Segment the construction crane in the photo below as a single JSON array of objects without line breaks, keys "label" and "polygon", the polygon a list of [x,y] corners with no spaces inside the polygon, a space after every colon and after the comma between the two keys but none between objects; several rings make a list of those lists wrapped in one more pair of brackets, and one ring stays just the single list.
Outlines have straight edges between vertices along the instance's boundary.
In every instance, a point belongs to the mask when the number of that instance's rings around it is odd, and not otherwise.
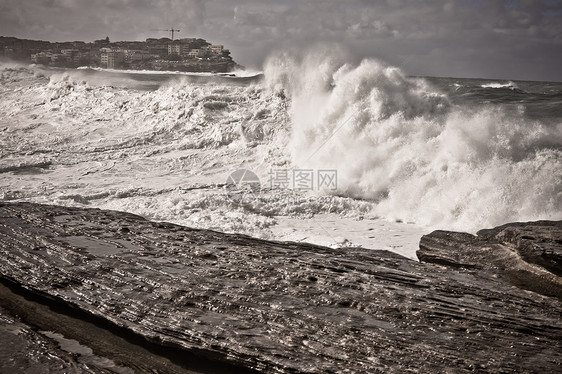
[{"label": "construction crane", "polygon": [[170,29],[153,29],[150,31],[162,31],[171,32],[171,39],[174,40],[174,33],[177,32],[181,32],[179,31],[181,30],[172,28]]}]

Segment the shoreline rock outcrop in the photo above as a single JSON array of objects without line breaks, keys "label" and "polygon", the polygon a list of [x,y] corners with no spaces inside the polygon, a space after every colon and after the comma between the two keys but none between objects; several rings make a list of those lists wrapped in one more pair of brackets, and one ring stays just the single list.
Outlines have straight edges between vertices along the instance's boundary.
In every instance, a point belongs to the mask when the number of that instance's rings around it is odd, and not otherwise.
[{"label": "shoreline rock outcrop", "polygon": [[527,290],[562,299],[562,221],[539,221],[523,223],[511,223],[494,228],[481,230],[475,235],[464,233],[441,231],[436,231],[421,238],[420,245],[417,255],[422,262],[439,264],[458,268],[471,269],[477,272],[483,272],[492,273],[496,278],[503,277],[509,283]]},{"label": "shoreline rock outcrop", "polygon": [[[187,372],[213,372],[207,364],[195,365],[200,358],[219,362],[232,372],[319,373],[340,372],[464,372],[559,371],[562,366],[562,299],[512,283],[517,273],[508,267],[512,265],[538,275],[534,267],[554,277],[559,277],[545,267],[557,262],[557,249],[548,246],[560,238],[545,242],[521,228],[515,235],[488,230],[480,237],[441,232],[433,233],[423,238],[420,258],[437,264],[414,261],[389,252],[357,248],[334,249],[299,243],[274,242],[150,221],[135,215],[119,212],[22,203],[0,203],[0,276],[5,287],[37,303],[59,305],[48,309],[61,315],[72,315],[131,343],[168,347],[178,353],[165,358]],[[125,355],[113,355],[95,338],[87,346],[121,367],[132,367]],[[53,324],[65,338],[81,341],[79,328]],[[22,321],[42,330],[43,320],[60,318],[43,312]],[[534,237],[533,245],[523,245],[522,256],[509,244],[531,240],[525,237]],[[538,248],[545,248],[544,262],[535,259]],[[176,361],[183,351],[192,361]],[[543,285],[551,285],[556,278],[547,278]],[[519,260],[526,255],[530,262]]]}]

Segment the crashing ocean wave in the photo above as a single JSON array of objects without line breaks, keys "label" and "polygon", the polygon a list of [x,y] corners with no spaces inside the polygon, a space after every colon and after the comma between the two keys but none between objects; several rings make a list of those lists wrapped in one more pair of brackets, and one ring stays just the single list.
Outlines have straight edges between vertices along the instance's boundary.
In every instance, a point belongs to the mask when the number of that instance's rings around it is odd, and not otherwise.
[{"label": "crashing ocean wave", "polygon": [[282,88],[291,93],[290,113],[292,122],[290,149],[293,161],[300,168],[333,168],[338,170],[338,194],[373,201],[378,214],[438,227],[465,229],[492,226],[510,221],[562,218],[562,210],[562,127],[550,125],[511,114],[500,106],[493,107],[467,108],[450,104],[448,98],[424,80],[406,77],[399,69],[372,59],[366,60],[357,65],[346,64],[344,59],[318,53],[301,58],[278,56],[271,60],[264,73],[271,87]]},{"label": "crashing ocean wave", "polygon": [[[357,64],[347,63],[344,54],[316,52],[300,57],[282,53],[269,59],[262,79],[239,83],[207,76],[196,82],[184,76],[154,78],[154,90],[138,89],[138,81],[128,73],[48,70],[34,66],[1,65],[0,80],[5,89],[2,93],[2,155],[24,165],[36,165],[46,158],[54,162],[49,168],[50,179],[36,176],[25,186],[15,177],[2,185],[4,196],[66,204],[88,204],[137,213],[151,218],[232,232],[263,233],[279,215],[310,217],[321,212],[360,217],[385,217],[434,227],[473,230],[513,221],[562,218],[562,127],[559,122],[548,123],[506,110],[502,105],[473,107],[460,105],[426,79],[407,77],[401,70],[370,58]],[[232,204],[220,187],[230,172],[240,168],[254,169],[265,184],[271,168],[337,170],[338,189],[297,195],[285,191],[278,200],[263,195],[244,204]],[[202,189],[189,189],[201,185],[209,186]]]}]

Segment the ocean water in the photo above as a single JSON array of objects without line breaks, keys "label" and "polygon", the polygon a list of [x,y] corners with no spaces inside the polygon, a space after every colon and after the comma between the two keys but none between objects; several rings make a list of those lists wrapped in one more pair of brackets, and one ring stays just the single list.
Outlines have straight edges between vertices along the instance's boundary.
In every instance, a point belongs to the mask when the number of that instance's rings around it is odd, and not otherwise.
[{"label": "ocean water", "polygon": [[315,53],[299,57],[283,54],[270,57],[261,73],[239,73],[235,76],[95,70],[91,69],[64,70],[3,62],[0,66],[0,199],[120,210],[135,213],[151,219],[278,240],[297,240],[342,247],[357,245],[379,249],[383,247],[414,258],[419,236],[437,228],[472,232],[508,222],[562,218],[562,83],[419,77],[410,77],[398,68],[370,58],[354,65],[338,54]]}]

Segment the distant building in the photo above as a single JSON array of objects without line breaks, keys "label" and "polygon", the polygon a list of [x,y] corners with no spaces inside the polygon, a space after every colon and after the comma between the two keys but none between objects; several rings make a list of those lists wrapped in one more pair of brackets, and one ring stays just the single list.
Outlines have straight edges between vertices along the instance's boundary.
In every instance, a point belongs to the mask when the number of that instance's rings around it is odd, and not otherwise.
[{"label": "distant building", "polygon": [[72,57],[74,55],[80,52],[78,49],[62,49],[61,52],[61,54]]},{"label": "distant building", "polygon": [[67,55],[61,54],[52,54],[51,57],[51,63],[54,65],[66,65],[72,62],[73,61],[71,57]]},{"label": "distant building", "polygon": [[140,61],[144,61],[149,59],[153,56],[147,51],[143,50],[124,50],[125,62],[130,63]]},{"label": "distant building", "polygon": [[186,57],[190,58],[194,58],[199,57],[201,53],[200,49],[192,49],[187,53]]},{"label": "distant building", "polygon": [[66,58],[67,58],[74,63],[78,63],[82,57],[82,53],[77,49],[62,49],[61,52],[62,55],[66,56]]},{"label": "distant building", "polygon": [[224,50],[224,46],[222,45],[211,45],[210,48],[211,53],[214,54],[218,55],[222,54],[223,50]]},{"label": "distant building", "polygon": [[207,57],[212,55],[213,53],[211,46],[203,46],[199,48],[200,52],[199,53],[199,57]]},{"label": "distant building", "polygon": [[189,44],[179,43],[168,44],[168,55],[173,55],[185,57],[189,52],[191,50]]},{"label": "distant building", "polygon": [[166,38],[168,41],[160,39],[147,39],[147,44],[146,48],[150,54],[158,55],[161,57],[168,55],[169,51],[169,46],[168,48],[169,42],[167,42],[172,40]]},{"label": "distant building", "polygon": [[177,55],[179,56],[181,52],[181,45],[178,43],[174,43],[176,44],[169,44],[168,47],[168,55]]},{"label": "distant building", "polygon": [[118,68],[122,67],[125,61],[125,55],[124,51],[117,50],[113,50],[105,48],[100,49],[101,53],[101,66],[108,68]]}]

